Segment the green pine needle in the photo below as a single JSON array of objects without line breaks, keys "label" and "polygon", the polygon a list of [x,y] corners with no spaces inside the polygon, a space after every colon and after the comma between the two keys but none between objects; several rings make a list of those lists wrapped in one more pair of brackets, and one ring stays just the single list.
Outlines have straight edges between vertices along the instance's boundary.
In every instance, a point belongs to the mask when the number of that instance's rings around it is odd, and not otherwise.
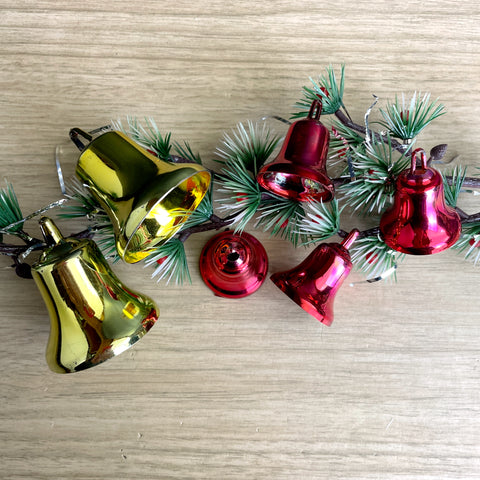
[{"label": "green pine needle", "polygon": [[119,260],[119,256],[116,249],[115,239],[113,226],[107,214],[102,208],[96,198],[91,194],[90,190],[86,188],[74,177],[66,185],[67,195],[69,202],[61,206],[61,211],[56,215],[60,218],[70,219],[81,218],[85,218],[93,223],[93,230],[95,233],[95,240],[105,257],[111,259],[115,262]]},{"label": "green pine needle", "polygon": [[127,123],[127,127],[124,127],[120,119],[112,122],[113,127],[118,130],[123,132],[140,145],[148,150],[153,151],[156,156],[163,160],[168,161],[172,147],[171,140],[171,132],[163,136],[160,132],[153,118],[149,117],[144,118],[145,126],[140,123],[136,117],[127,116],[126,119]]},{"label": "green pine needle", "polygon": [[353,163],[356,180],[340,186],[337,191],[342,194],[346,204],[364,213],[371,213],[376,210],[379,214],[393,199],[395,181],[399,174],[410,165],[410,159],[406,158],[404,154],[399,154],[392,147],[390,138],[387,134],[387,142],[373,139],[366,146],[365,152],[360,149],[353,149]]},{"label": "green pine needle", "polygon": [[462,189],[465,178],[466,177],[467,167],[456,166],[449,174],[452,178],[451,183],[447,179],[447,173],[442,172],[443,182],[444,184],[445,200],[448,205],[452,207],[456,207],[459,195]]},{"label": "green pine needle", "polygon": [[261,203],[261,194],[259,185],[246,168],[244,163],[240,161],[228,159],[221,170],[219,184],[221,185],[217,192],[228,194],[228,197],[219,198],[218,202],[222,203],[220,210],[229,212],[229,216],[234,215],[235,232],[239,232],[243,231],[249,221],[252,219]]},{"label": "green pine needle", "polygon": [[329,158],[333,159],[337,158],[344,159],[347,150],[355,149],[358,151],[364,151],[364,138],[355,131],[338,121],[334,121],[332,124],[332,134],[330,135],[329,148]]},{"label": "green pine needle", "polygon": [[[0,228],[5,229],[10,225],[23,219],[23,217],[16,194],[12,185],[6,180],[6,187],[0,190]],[[13,234],[23,229],[23,222],[7,230]]]},{"label": "green pine needle", "polygon": [[184,245],[180,240],[173,238],[164,244],[155,248],[153,252],[145,259],[146,266],[154,266],[155,268],[152,274],[152,278],[158,277],[156,281],[165,280],[167,285],[172,281],[177,285],[182,285],[187,281],[191,284],[191,280]]},{"label": "green pine needle", "polygon": [[66,185],[67,198],[69,198],[69,202],[61,206],[61,213],[58,214],[59,217],[68,219],[88,217],[88,219],[99,218],[102,224],[109,222],[107,214],[104,211],[95,197],[91,194],[90,190],[83,186],[83,184],[75,178],[74,178],[67,182]]},{"label": "green pine needle", "polygon": [[438,99],[434,101],[430,102],[430,94],[424,94],[422,97],[420,93],[415,92],[409,103],[406,99],[403,93],[401,103],[397,95],[394,103],[388,103],[385,109],[380,108],[379,110],[384,119],[384,122],[379,122],[382,126],[386,127],[392,136],[404,140],[409,140],[414,138],[432,121],[445,113],[445,108],[443,104],[438,103]]},{"label": "green pine needle", "polygon": [[299,233],[307,237],[311,237],[313,239],[306,242],[306,244],[319,242],[327,239],[336,234],[340,227],[340,218],[341,210],[338,206],[338,201],[335,199],[328,203],[319,202],[317,201],[305,203],[305,212],[299,223]]},{"label": "green pine needle", "polygon": [[202,165],[202,161],[200,155],[194,153],[190,145],[187,141],[183,141],[183,145],[177,142],[174,143],[175,150],[179,155],[180,156],[192,162],[192,163],[196,163]]},{"label": "green pine needle", "polygon": [[480,265],[480,221],[467,223],[462,224],[462,233],[459,239],[455,244],[453,248],[464,254],[464,258],[467,260],[473,261],[474,265]]},{"label": "green pine needle", "polygon": [[[362,271],[370,278],[374,278],[380,276],[389,270],[396,267],[397,263],[404,259],[405,255],[391,249],[378,237],[365,237],[356,240],[350,250],[352,262],[358,270]],[[396,280],[396,271],[392,276]]]},{"label": "green pine needle", "polygon": [[222,163],[230,162],[243,165],[245,169],[252,172],[256,175],[258,171],[261,167],[274,151],[281,139],[269,129],[265,123],[255,123],[248,121],[246,127],[241,122],[237,125],[236,130],[233,130],[232,135],[225,133],[222,142],[222,146],[217,148],[216,153]]},{"label": "green pine needle", "polygon": [[332,64],[326,70],[326,74],[319,76],[317,81],[311,78],[312,87],[303,87],[303,93],[305,98],[294,104],[300,111],[293,114],[291,118],[293,119],[306,117],[314,100],[322,100],[322,114],[333,114],[345,105],[343,104],[344,84],[344,75],[345,65],[341,65],[340,81],[338,83]]},{"label": "green pine needle", "polygon": [[[299,242],[301,235],[299,232],[299,225],[305,214],[302,203],[290,199],[286,199],[272,194],[271,198],[263,201],[259,209],[260,214],[255,227],[262,226],[264,231],[270,231],[272,236],[279,236],[290,241],[295,247]],[[307,240],[305,237],[301,240]]]},{"label": "green pine needle", "polygon": [[115,235],[113,227],[109,222],[100,226],[97,225],[95,228],[95,235],[94,239],[97,244],[105,257],[111,260],[115,263],[120,260],[116,247]]}]

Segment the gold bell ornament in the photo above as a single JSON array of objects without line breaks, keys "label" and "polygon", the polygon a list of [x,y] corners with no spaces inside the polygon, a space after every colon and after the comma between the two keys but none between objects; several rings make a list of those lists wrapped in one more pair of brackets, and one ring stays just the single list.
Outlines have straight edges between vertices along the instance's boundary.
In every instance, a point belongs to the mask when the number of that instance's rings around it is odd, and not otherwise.
[{"label": "gold bell ornament", "polygon": [[94,138],[77,127],[70,130],[70,137],[81,152],[76,168],[76,174],[99,202],[108,215],[114,228],[117,251],[122,259],[128,263],[135,263],[145,258],[150,253],[151,247],[163,243],[173,236],[187,219],[190,213],[198,207],[210,185],[211,173],[202,166],[194,163],[173,164],[159,159],[135,143],[122,133],[117,131],[107,131]]},{"label": "gold bell ornament", "polygon": [[52,220],[44,216],[40,221],[40,226],[47,245],[39,259],[32,267],[32,274],[48,309],[51,323],[51,328],[46,354],[47,363],[51,370],[58,373],[72,373],[95,366],[121,353],[133,345],[148,332],[158,319],[158,309],[151,299],[129,289],[114,274],[94,241],[87,239],[64,238]]}]

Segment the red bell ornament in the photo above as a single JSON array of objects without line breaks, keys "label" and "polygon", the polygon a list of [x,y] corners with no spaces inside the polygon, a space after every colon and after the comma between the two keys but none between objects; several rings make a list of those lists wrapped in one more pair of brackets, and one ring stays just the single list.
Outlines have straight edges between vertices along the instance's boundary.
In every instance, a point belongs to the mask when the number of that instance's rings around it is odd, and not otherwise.
[{"label": "red bell ornament", "polygon": [[333,321],[333,306],[335,295],[352,268],[352,263],[348,249],[353,243],[359,234],[358,230],[354,228],[341,243],[327,243],[319,245],[302,263],[288,271],[273,274],[270,278],[280,289],[303,309],[325,325],[330,326]]},{"label": "red bell ornament", "polygon": [[[452,246],[458,240],[461,230],[461,222],[459,216],[454,209],[445,204],[443,182],[441,174],[436,170],[427,166],[426,152],[422,149],[417,149],[412,154],[411,167],[403,171],[399,176],[396,183],[396,189],[393,206],[381,217],[380,229],[383,239],[390,248],[406,254],[423,255],[438,253]],[[417,155],[420,155],[421,165],[417,166]]]},{"label": "red bell ornament", "polygon": [[293,123],[290,127],[280,152],[273,162],[261,168],[257,176],[257,180],[261,187],[282,197],[300,201],[316,200],[326,202],[332,200],[334,193],[334,186],[332,180],[327,176],[326,164],[329,142],[329,131],[319,120],[322,110],[322,103],[316,99],[312,104],[307,118]]}]

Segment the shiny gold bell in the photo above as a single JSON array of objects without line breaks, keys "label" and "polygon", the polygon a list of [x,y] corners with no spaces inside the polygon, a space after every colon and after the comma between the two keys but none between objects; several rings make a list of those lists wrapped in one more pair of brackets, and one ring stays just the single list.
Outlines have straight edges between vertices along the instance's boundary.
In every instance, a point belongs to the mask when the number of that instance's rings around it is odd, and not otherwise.
[{"label": "shiny gold bell", "polygon": [[46,354],[47,363],[52,371],[59,373],[69,373],[87,369],[97,365],[121,353],[130,347],[146,334],[158,319],[158,310],[151,299],[129,289],[114,275],[97,246],[92,240],[86,239],[64,238],[51,219],[44,217],[40,220],[40,226],[47,245],[40,258],[32,267],[33,277],[41,293],[49,312],[51,324],[51,329]]},{"label": "shiny gold bell", "polygon": [[[90,190],[107,213],[114,227],[117,252],[128,264],[137,262],[149,255],[152,246],[163,243],[173,236],[187,219],[190,213],[196,209],[208,190],[212,175],[201,165],[193,163],[174,164],[160,160],[132,141],[122,133],[117,131],[108,131],[95,138],[76,127],[70,131],[70,138],[81,151],[76,170],[76,174]],[[81,137],[90,143],[84,144]]]}]

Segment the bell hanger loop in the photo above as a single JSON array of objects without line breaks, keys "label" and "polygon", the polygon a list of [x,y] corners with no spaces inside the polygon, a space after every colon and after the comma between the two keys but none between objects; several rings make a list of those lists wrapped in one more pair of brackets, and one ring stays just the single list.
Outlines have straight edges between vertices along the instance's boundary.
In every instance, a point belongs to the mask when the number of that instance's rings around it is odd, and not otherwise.
[{"label": "bell hanger loop", "polygon": [[[88,144],[92,141],[93,137],[93,136],[77,127],[75,127],[70,130],[69,134],[70,138],[72,141],[77,147],[81,152],[87,148]],[[88,141],[87,145],[86,143],[85,145],[80,138],[78,137],[84,137],[82,138]]]},{"label": "bell hanger loop", "polygon": [[411,173],[413,174],[417,168],[417,154],[420,155],[421,166],[423,170],[426,170],[428,167],[427,163],[427,159],[425,150],[421,148],[418,148],[412,152],[411,159]]},{"label": "bell hanger loop", "polygon": [[355,241],[359,235],[360,233],[358,229],[353,229],[341,242],[341,244],[344,248],[348,250]]},{"label": "bell hanger loop", "polygon": [[46,243],[50,246],[56,245],[62,242],[64,238],[58,228],[52,220],[48,217],[43,216],[39,221],[39,225],[42,233],[44,237]]},{"label": "bell hanger loop", "polygon": [[322,102],[319,100],[314,100],[311,105],[308,116],[309,119],[312,119],[319,120],[320,117],[322,112],[323,106]]}]

